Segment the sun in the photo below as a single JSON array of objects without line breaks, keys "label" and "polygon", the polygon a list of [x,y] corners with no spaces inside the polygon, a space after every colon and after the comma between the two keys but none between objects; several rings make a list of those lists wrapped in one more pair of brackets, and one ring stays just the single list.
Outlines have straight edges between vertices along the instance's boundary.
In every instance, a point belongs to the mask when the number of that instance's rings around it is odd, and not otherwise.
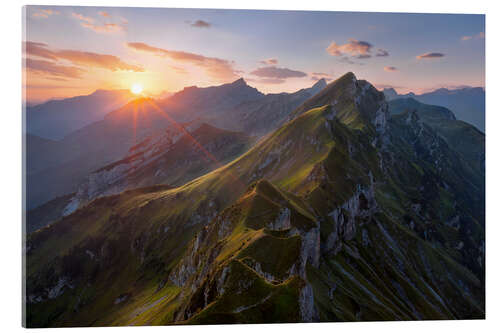
[{"label": "sun", "polygon": [[132,93],[137,95],[140,94],[143,90],[143,89],[142,85],[138,84],[139,83],[134,83],[131,87],[131,89],[130,89]]}]

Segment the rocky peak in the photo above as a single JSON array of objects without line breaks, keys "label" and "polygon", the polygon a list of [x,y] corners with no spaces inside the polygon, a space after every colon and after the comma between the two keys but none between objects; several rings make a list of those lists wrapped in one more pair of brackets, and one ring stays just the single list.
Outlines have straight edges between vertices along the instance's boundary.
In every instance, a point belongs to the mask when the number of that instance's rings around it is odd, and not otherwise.
[{"label": "rocky peak", "polygon": [[326,80],[323,78],[319,80],[312,86],[312,87],[308,89],[308,92],[313,96],[322,90],[327,86]]},{"label": "rocky peak", "polygon": [[243,78],[239,78],[239,79],[231,83],[230,85],[234,87],[239,87],[248,86],[246,82]]}]

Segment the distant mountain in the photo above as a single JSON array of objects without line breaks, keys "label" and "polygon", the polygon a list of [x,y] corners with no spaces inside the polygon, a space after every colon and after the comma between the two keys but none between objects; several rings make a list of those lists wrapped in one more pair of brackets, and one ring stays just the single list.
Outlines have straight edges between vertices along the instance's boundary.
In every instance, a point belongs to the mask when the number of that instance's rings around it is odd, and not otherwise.
[{"label": "distant mountain", "polygon": [[[258,141],[250,150],[214,170],[177,187],[149,186],[95,199],[54,223],[28,235],[26,245],[26,320],[29,327],[240,323],[386,320],[469,319],[485,317],[485,265],[484,173],[476,172],[468,160],[424,120],[426,113],[413,109],[391,115],[384,95],[367,82],[347,73],[304,102],[289,115],[289,120]],[[444,122],[457,122],[445,112],[440,112]],[[129,159],[126,168],[134,163]]]},{"label": "distant mountain", "polygon": [[269,94],[262,96],[258,99],[241,103],[228,111],[225,115],[217,115],[206,120],[219,127],[233,130],[242,131],[251,135],[262,136],[271,132],[282,125],[288,120],[291,112],[306,100],[312,97],[320,91],[326,86],[326,81],[322,79],[309,88],[302,89],[296,92],[292,93]]},{"label": "distant mountain", "polygon": [[452,110],[458,119],[469,123],[475,126],[484,133],[485,129],[485,93],[484,88],[478,87],[468,87],[464,88],[450,90],[445,88],[438,89],[431,92],[418,95],[412,93],[401,95],[397,94],[395,90],[390,88],[383,91],[389,101],[398,98],[404,98],[411,97],[423,103],[442,106]]},{"label": "distant mountain", "polygon": [[90,173],[79,185],[75,193],[54,199],[30,212],[27,219],[28,231],[33,231],[71,213],[79,207],[101,196],[116,194],[126,190],[162,184],[179,186],[216,168],[230,161],[250,148],[254,140],[243,133],[222,130],[207,124],[197,122],[184,125],[184,131],[168,130],[149,137],[129,149],[127,156]]},{"label": "distant mountain", "polygon": [[[175,128],[176,122],[159,109],[153,100],[146,98],[139,98],[106,115],[102,120],[95,122],[69,134],[57,142],[57,149],[36,152],[27,156],[27,170],[38,170],[27,175],[27,202],[29,210],[53,198],[77,191],[78,186],[89,173],[125,156],[129,148],[151,135],[161,132],[168,128]],[[26,138],[31,141],[30,137]]]},{"label": "distant mountain", "polygon": [[[26,170],[27,174],[29,174],[43,170],[47,167],[58,163],[56,157],[59,153],[59,143],[53,140],[47,139],[34,135],[27,133],[25,136],[26,154],[27,160],[26,166]],[[32,161],[36,161],[36,163],[32,163]]]},{"label": "distant mountain", "polygon": [[473,168],[475,173],[485,176],[485,135],[471,124],[456,119],[452,111],[443,107],[421,103],[412,98],[400,98],[389,101],[389,109],[391,114],[401,114],[407,111],[414,111],[418,114],[419,118],[444,138],[450,146],[462,155],[469,165]]},{"label": "distant mountain", "polygon": [[418,111],[419,115],[431,123],[433,119],[440,119],[457,120],[453,112],[445,107],[435,105],[431,105],[419,102],[414,98],[409,97],[407,98],[400,98],[389,101],[389,109],[391,114],[398,114],[404,111],[409,110],[414,110]]},{"label": "distant mountain", "polygon": [[[241,78],[231,83],[217,86],[201,88],[195,86],[191,87],[187,87],[182,90],[159,102],[160,106],[169,112],[170,115],[175,117],[180,120],[188,120],[193,117],[205,117],[207,118],[222,114],[242,103],[259,99],[265,96],[255,88],[248,86],[244,79]],[[186,113],[187,109],[190,112]]]},{"label": "distant mountain", "polygon": [[[231,83],[208,88],[189,87],[162,100],[147,98],[136,99],[105,115],[102,120],[96,121],[68,134],[54,145],[55,149],[29,149],[27,157],[28,175],[27,203],[29,210],[54,198],[76,191],[79,184],[93,171],[124,157],[130,148],[151,136],[169,129],[175,131],[178,123],[195,121],[204,122],[231,131],[243,131],[249,135],[264,135],[278,127],[286,120],[293,109],[322,88],[325,83],[322,79],[312,87],[290,94],[285,93],[264,95],[254,88],[247,85],[243,78]],[[33,136],[28,136],[28,145],[34,148],[37,144]]]},{"label": "distant mountain", "polygon": [[97,90],[89,95],[80,96],[59,100],[53,100],[34,106],[28,106],[26,109],[26,116],[27,132],[45,138],[55,140],[61,139],[68,134],[96,121],[102,120],[107,113],[122,106],[134,98],[129,90]]}]

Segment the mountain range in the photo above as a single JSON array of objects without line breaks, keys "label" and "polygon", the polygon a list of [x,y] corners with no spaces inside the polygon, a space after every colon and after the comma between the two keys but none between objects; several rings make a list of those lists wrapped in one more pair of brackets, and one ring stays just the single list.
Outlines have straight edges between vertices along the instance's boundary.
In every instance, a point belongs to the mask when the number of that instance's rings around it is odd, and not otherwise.
[{"label": "mountain range", "polygon": [[[29,132],[26,137],[27,157],[27,207],[32,209],[50,200],[76,191],[79,185],[89,173],[125,157],[129,148],[150,136],[162,133],[166,130],[178,131],[177,124],[194,121],[203,122],[228,131],[243,131],[251,136],[263,136],[284,122],[294,108],[326,85],[325,80],[319,80],[313,87],[300,90],[294,93],[270,94],[265,95],[247,84],[242,78],[232,83],[208,88],[189,87],[164,99],[159,100],[143,97],[134,100],[108,113],[101,119],[68,134],[58,141],[44,139]],[[32,113],[27,112],[28,124]],[[72,103],[72,98],[64,103]]]},{"label": "mountain range", "polygon": [[477,127],[480,131],[485,132],[485,90],[481,87],[464,87],[466,88],[452,89],[441,88],[431,92],[420,94],[411,93],[400,95],[392,88],[387,88],[383,90],[386,97],[389,100],[400,98],[413,98],[421,102],[426,104],[442,106],[452,110],[458,119],[464,121]]},{"label": "mountain range", "polygon": [[107,113],[116,109],[134,99],[134,95],[128,90],[97,90],[89,95],[79,96],[58,100],[53,100],[40,104],[26,107],[26,131],[30,134],[44,138],[54,140],[60,140],[70,133],[96,121],[102,120]]},{"label": "mountain range", "polygon": [[[263,95],[240,80],[218,88],[188,88],[161,101],[140,100],[109,114],[103,121],[124,126],[136,116],[130,109],[139,108],[134,128],[141,138],[118,157],[83,177],[75,194],[62,198],[45,211],[40,208],[35,217],[39,220],[64,206],[67,211],[26,237],[26,323],[28,327],[194,324],[443,319],[476,319],[485,317],[485,221],[484,134],[446,108],[424,104],[414,99],[390,100],[366,81],[349,72],[333,82],[286,95]],[[172,120],[160,130],[159,120]]]}]

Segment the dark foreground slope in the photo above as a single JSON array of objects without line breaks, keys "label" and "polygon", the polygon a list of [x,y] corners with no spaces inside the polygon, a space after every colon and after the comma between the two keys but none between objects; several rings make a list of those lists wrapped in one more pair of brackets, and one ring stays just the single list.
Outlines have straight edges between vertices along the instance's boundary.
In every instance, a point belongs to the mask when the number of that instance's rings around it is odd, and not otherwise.
[{"label": "dark foreground slope", "polygon": [[483,180],[464,157],[412,111],[390,117],[384,96],[369,84],[349,73],[329,85],[295,112],[295,117],[239,158],[179,188],[149,187],[97,199],[50,226],[28,236],[27,244],[27,325],[32,327],[49,326],[151,325],[178,323],[237,323],[484,318],[484,195]]}]

